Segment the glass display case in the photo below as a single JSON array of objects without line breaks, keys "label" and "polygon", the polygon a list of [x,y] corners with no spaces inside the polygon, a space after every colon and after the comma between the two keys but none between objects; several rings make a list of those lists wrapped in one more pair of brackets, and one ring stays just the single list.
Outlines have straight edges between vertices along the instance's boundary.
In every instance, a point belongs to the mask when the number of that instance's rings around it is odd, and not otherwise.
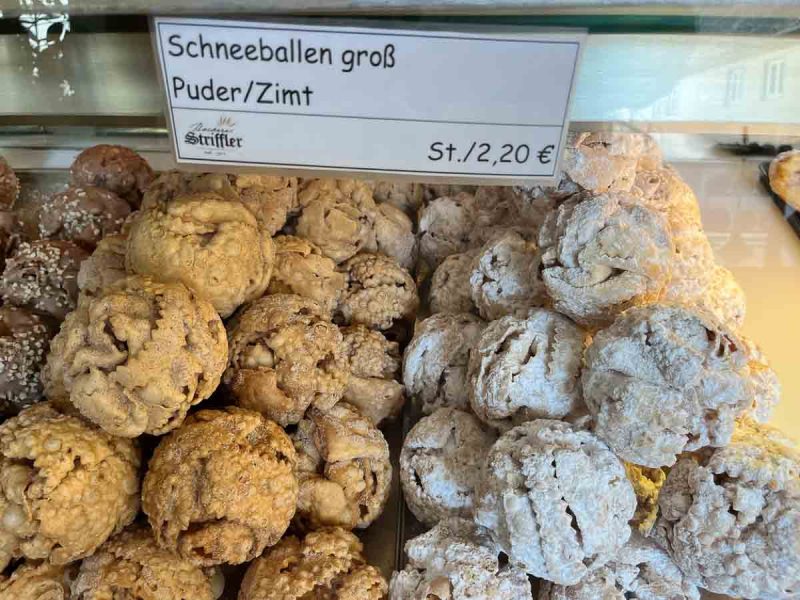
[{"label": "glass display case", "polygon": [[[0,598],[25,598],[26,585],[51,585],[56,598],[96,598],[105,590],[137,590],[135,598],[381,598],[388,589],[363,561],[390,577],[408,563],[404,545],[442,521],[454,529],[415,552],[416,568],[393,580],[390,600],[482,598],[561,599],[581,584],[586,598],[645,598],[647,584],[679,592],[652,598],[800,598],[800,455],[755,422],[766,422],[800,440],[800,376],[793,342],[800,336],[800,7],[792,0],[724,2],[702,0],[619,2],[542,0],[314,1],[0,0],[0,153],[7,164],[0,180],[0,344],[0,564]],[[290,19],[309,24],[366,20],[377,26],[586,32],[569,110],[570,127],[558,180],[553,185],[476,186],[441,178],[354,175],[337,183],[323,172],[177,165],[171,141],[166,100],[151,32],[152,17],[175,15],[241,20]],[[354,530],[364,545],[363,557],[344,532],[325,562],[304,535],[331,525]],[[151,574],[167,595],[142,591],[147,570],[174,560],[168,570],[200,579],[181,593],[171,575]],[[75,443],[65,423],[84,432],[109,458]],[[490,557],[495,572],[480,571],[458,552]],[[456,532],[451,516],[478,520],[480,532]],[[469,575],[478,578],[482,595],[469,595]],[[674,498],[657,500],[665,478]],[[51,407],[23,420],[43,400]],[[434,81],[418,95],[436,97]],[[497,447],[497,437],[525,447]]]}]

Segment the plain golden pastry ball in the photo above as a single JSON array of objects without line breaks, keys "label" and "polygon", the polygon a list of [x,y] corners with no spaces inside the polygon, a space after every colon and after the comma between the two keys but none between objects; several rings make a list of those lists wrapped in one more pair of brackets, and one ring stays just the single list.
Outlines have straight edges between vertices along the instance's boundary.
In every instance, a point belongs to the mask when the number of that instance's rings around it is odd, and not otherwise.
[{"label": "plain golden pastry ball", "polygon": [[786,202],[794,208],[800,211],[800,150],[791,150],[780,154],[770,163],[769,170],[769,180],[772,190]]},{"label": "plain golden pastry ball", "polygon": [[53,400],[67,400],[86,417],[113,435],[134,438],[144,433],[160,435],[180,426],[190,407],[209,397],[218,386],[227,361],[227,338],[221,319],[210,304],[180,283],[163,283],[139,276],[130,276],[103,290],[97,297],[85,299],[66,319],[60,331],[53,340],[43,376],[46,396]]},{"label": "plain golden pastry ball", "polygon": [[51,564],[62,565],[90,555],[108,538],[132,522],[139,509],[139,480],[140,452],[134,441],[112,436],[77,417],[60,413],[48,403],[39,403],[0,424],[0,566],[3,570],[13,559],[48,560]]},{"label": "plain golden pastry ball", "polygon": [[76,578],[72,586],[74,600],[103,600],[121,598],[128,600],[215,600],[210,574],[194,564],[158,546],[149,527],[135,526],[110,539],[91,556],[83,560]]},{"label": "plain golden pastry ball", "polygon": [[363,555],[363,546],[354,534],[339,528],[332,528],[310,533],[302,540],[292,536],[287,537],[251,564],[246,573],[237,600],[303,600],[307,598],[323,598],[327,600],[381,600],[386,597],[388,586],[378,569],[367,563]]},{"label": "plain golden pastry ball", "polygon": [[0,599],[5,600],[70,600],[70,585],[76,573],[76,565],[54,565],[47,562],[26,561],[17,566],[6,579],[0,576]]},{"label": "plain golden pastry ball", "polygon": [[163,439],[153,454],[143,483],[142,504],[153,530],[158,545],[200,566],[211,566],[223,563],[238,564],[251,560],[279,541],[288,527],[296,507],[298,486],[295,474],[296,454],[291,441],[281,427],[256,412],[229,406],[224,410],[202,410],[190,416],[179,429]]},{"label": "plain golden pastry ball", "polygon": [[180,195],[165,203],[156,203],[140,211],[131,223],[127,243],[126,264],[127,270],[168,282],[181,282],[211,302],[223,318],[230,316],[240,305],[260,297],[267,289],[274,261],[274,250],[270,235],[259,226],[255,216],[240,202],[233,202],[214,192],[198,192]]}]

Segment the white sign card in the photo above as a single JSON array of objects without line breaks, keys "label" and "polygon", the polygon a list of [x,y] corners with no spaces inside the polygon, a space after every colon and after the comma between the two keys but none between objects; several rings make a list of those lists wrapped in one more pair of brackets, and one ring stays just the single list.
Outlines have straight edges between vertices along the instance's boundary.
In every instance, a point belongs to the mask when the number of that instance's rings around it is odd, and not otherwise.
[{"label": "white sign card", "polygon": [[519,181],[554,178],[568,125],[568,112],[583,33],[547,33],[491,30],[485,33],[342,26],[324,26],[186,18],[154,18],[154,36],[168,102],[171,131],[178,163],[190,164],[274,167],[305,170],[442,177],[452,180]]}]

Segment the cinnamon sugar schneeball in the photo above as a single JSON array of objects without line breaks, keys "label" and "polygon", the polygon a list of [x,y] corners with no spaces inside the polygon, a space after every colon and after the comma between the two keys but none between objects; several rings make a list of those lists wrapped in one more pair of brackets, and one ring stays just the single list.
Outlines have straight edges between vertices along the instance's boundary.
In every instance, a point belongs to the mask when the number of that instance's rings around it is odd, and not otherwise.
[{"label": "cinnamon sugar schneeball", "polygon": [[0,210],[12,209],[19,195],[20,189],[19,181],[15,173],[6,160],[0,155]]},{"label": "cinnamon sugar schneeball", "polygon": [[141,210],[157,209],[163,212],[177,197],[199,193],[213,193],[229,201],[236,203],[241,202],[241,197],[231,180],[231,176],[221,173],[186,172],[182,171],[168,171],[160,174],[147,188],[142,199]]},{"label": "cinnamon sugar schneeball", "polygon": [[380,254],[360,253],[347,261],[340,267],[346,276],[346,287],[337,310],[346,324],[362,324],[368,327],[383,330],[390,329],[396,320],[412,320],[420,304],[416,285],[411,275],[392,258]]},{"label": "cinnamon sugar schneeball", "polygon": [[130,205],[111,191],[95,187],[70,187],[65,190],[50,197],[41,208],[39,220],[39,233],[41,238],[71,240],[87,249],[92,250],[103,237],[117,233],[130,213]]},{"label": "cinnamon sugar schneeball", "polygon": [[418,520],[430,526],[449,516],[472,517],[475,491],[478,484],[482,464],[496,438],[476,417],[469,413],[452,408],[440,408],[432,414],[424,417],[414,425],[405,438],[400,457],[400,478],[407,505]]},{"label": "cinnamon sugar schneeball", "polygon": [[269,283],[274,257],[274,250],[270,235],[260,228],[253,214],[240,203],[228,201],[216,193],[202,192],[177,196],[162,208],[155,206],[141,210],[131,224],[127,243],[126,266],[132,272],[157,278],[162,281],[183,283],[211,302],[224,319],[242,304],[254,300],[263,294]]},{"label": "cinnamon sugar schneeball", "polygon": [[8,578],[0,577],[0,598],[7,600],[70,600],[71,596],[70,587],[77,570],[76,565],[55,565],[45,562],[26,561],[15,568]]},{"label": "cinnamon sugar schneeball", "polygon": [[52,343],[43,377],[46,395],[52,400],[68,400],[87,418],[114,435],[136,437],[144,433],[158,435],[168,432],[181,424],[189,408],[210,396],[218,385],[227,360],[227,342],[223,324],[210,304],[179,283],[160,283],[140,276],[130,276],[105,289],[95,298],[87,298],[67,318]]},{"label": "cinnamon sugar schneeball", "polygon": [[660,514],[655,535],[688,578],[704,588],[716,593],[745,598],[794,599],[800,591],[800,456],[795,444],[776,429],[744,419],[739,422],[728,446],[721,448],[706,448],[695,453],[683,455],[670,471],[659,498]]},{"label": "cinnamon sugar schneeball", "polygon": [[360,325],[342,328],[343,342],[350,373],[343,400],[353,405],[376,425],[380,425],[383,421],[398,416],[405,400],[404,387],[399,381],[401,358],[398,343],[387,339],[379,332]]},{"label": "cinnamon sugar schneeball", "polygon": [[506,429],[523,422],[538,418],[562,418],[579,408],[582,399],[580,376],[582,355],[587,336],[585,332],[566,317],[548,309],[534,309],[523,318],[510,316],[491,322],[483,331],[470,353],[468,372],[470,384],[470,406],[479,418],[497,428]]},{"label": "cinnamon sugar schneeball", "polygon": [[634,533],[629,541],[611,562],[587,575],[583,580],[575,585],[565,586],[544,582],[540,585],[538,600],[622,600],[626,598],[638,598],[656,600],[700,600],[700,589],[686,577],[663,549],[652,541],[638,534]]},{"label": "cinnamon sugar schneeball", "polygon": [[403,377],[407,392],[419,406],[424,414],[430,414],[442,406],[468,410],[470,387],[467,371],[470,350],[476,344],[485,325],[479,317],[466,313],[440,313],[416,323],[413,338],[405,350],[403,365]]},{"label": "cinnamon sugar schneeball", "polygon": [[743,341],[733,332],[707,317],[683,307],[667,305],[653,305],[631,309],[619,316],[612,326],[597,333],[584,356],[583,387],[585,401],[594,418],[596,433],[623,459],[643,466],[656,467],[672,465],[680,453],[708,446],[724,446],[729,442],[735,419],[745,413],[753,404],[753,389],[748,370],[748,358]]},{"label": "cinnamon sugar schneeball", "polygon": [[476,312],[476,308],[472,299],[470,280],[472,273],[474,256],[478,251],[468,251],[447,256],[439,265],[434,272],[431,281],[429,292],[429,306],[432,313],[448,312],[453,313],[465,313]]},{"label": "cinnamon sugar schneeball", "polygon": [[135,442],[110,435],[77,417],[59,413],[48,403],[39,403],[0,424],[0,565],[3,570],[11,560],[23,557],[62,565],[92,554],[107,538],[132,522],[139,509],[139,478],[140,454]]},{"label": "cinnamon sugar schneeball", "polygon": [[311,241],[319,247],[324,254],[339,264],[362,250],[375,248],[374,227],[374,219],[376,207],[370,188],[365,182],[352,179],[310,179],[302,182],[298,194],[298,202],[300,212],[296,225],[296,234]]},{"label": "cinnamon sugar schneeball", "polygon": [[288,294],[296,294],[316,301],[330,314],[335,309],[346,286],[346,274],[336,271],[336,262],[322,254],[321,250],[310,241],[294,236],[283,235],[274,238],[275,254],[275,263],[268,290],[269,294],[283,293]]},{"label": "cinnamon sugar schneeball", "polygon": [[575,585],[590,572],[611,560],[629,539],[631,532],[628,522],[634,515],[636,499],[621,462],[604,443],[589,431],[578,429],[563,421],[535,420],[511,429],[494,444],[486,460],[476,498],[475,521],[490,530],[492,537],[513,563],[522,566],[529,574],[563,585]]},{"label": "cinnamon sugar schneeball", "polygon": [[363,552],[363,546],[356,536],[340,528],[329,528],[307,534],[302,540],[294,536],[288,536],[252,563],[245,574],[237,600],[303,600],[307,598],[324,598],[328,600],[385,600],[388,585],[379,570],[366,562]]},{"label": "cinnamon sugar schneeball", "polygon": [[42,388],[40,373],[45,361],[51,339],[57,330],[54,324],[49,320],[26,310],[7,305],[0,307],[0,417],[16,414],[21,409],[42,399]]},{"label": "cinnamon sugar schneeball", "polygon": [[82,262],[77,277],[77,282],[82,298],[96,297],[107,287],[125,278],[128,274],[125,267],[125,256],[127,240],[122,233],[106,237],[99,241],[92,254]]},{"label": "cinnamon sugar schneeball", "polygon": [[229,176],[244,205],[253,213],[262,229],[272,236],[285,226],[288,217],[297,211],[297,191],[298,185],[297,178],[293,177],[242,174]]},{"label": "cinnamon sugar schneeball", "polygon": [[71,183],[76,186],[94,186],[106,189],[124,199],[134,208],[138,208],[144,191],[154,178],[154,173],[144,158],[129,148],[122,146],[101,144],[86,149],[79,154],[70,167]]},{"label": "cinnamon sugar schneeball", "polygon": [[473,246],[471,238],[478,212],[477,202],[474,195],[462,192],[454,196],[438,197],[420,209],[418,219],[419,251],[420,258],[431,268],[435,269],[448,255],[465,252]]},{"label": "cinnamon sugar schneeball", "polygon": [[471,297],[481,316],[487,320],[494,320],[507,315],[524,315],[531,308],[545,304],[548,298],[540,273],[541,256],[535,243],[527,240],[517,231],[508,230],[491,239],[482,247],[473,261],[473,270],[470,277]]},{"label": "cinnamon sugar schneeball", "polygon": [[392,472],[388,445],[382,433],[354,407],[341,401],[326,412],[312,406],[299,424],[293,437],[298,456],[297,472],[299,492],[295,523],[302,529],[318,529],[329,526],[336,526],[348,529],[367,527],[380,515],[388,499]]},{"label": "cinnamon sugar schneeball", "polygon": [[408,541],[404,547],[409,561],[404,569],[393,574],[390,584],[389,595],[390,600],[424,600],[437,599],[460,600],[519,600],[531,597],[531,585],[524,570],[517,566],[508,564],[500,558],[500,550],[485,530],[468,520],[459,518],[443,519],[431,530]]},{"label": "cinnamon sugar schneeball", "polygon": [[181,427],[161,440],[151,459],[142,485],[142,507],[148,518],[159,546],[203,567],[224,563],[237,564],[251,560],[279,540],[286,530],[295,511],[298,487],[295,475],[296,455],[290,439],[278,425],[255,412],[234,407],[221,410],[202,410],[188,417]]},{"label": "cinnamon sugar schneeball", "polygon": [[539,233],[539,244],[542,255],[542,278],[557,310],[584,325],[595,327],[610,323],[617,314],[630,306],[655,301],[660,297],[670,277],[674,248],[668,223],[662,214],[637,204],[633,199],[620,194],[610,195],[581,194],[566,201],[549,214]]},{"label": "cinnamon sugar schneeball", "polygon": [[229,364],[224,379],[240,406],[260,412],[284,426],[297,423],[310,405],[329,410],[344,394],[349,375],[342,336],[337,326],[331,322],[329,314],[313,300],[290,294],[277,294],[260,298],[237,315],[229,329]]},{"label": "cinnamon sugar schneeball", "polygon": [[49,315],[57,319],[63,319],[76,305],[78,296],[77,275],[80,265],[88,256],[87,252],[72,242],[62,241],[41,240],[37,241],[19,243],[12,256],[8,258],[0,282],[0,294],[4,302]]},{"label": "cinnamon sugar schneeball", "polygon": [[195,564],[158,546],[149,527],[135,526],[110,539],[91,556],[83,560],[72,588],[74,600],[104,600],[112,598],[124,598],[132,600],[215,600],[210,576]]}]

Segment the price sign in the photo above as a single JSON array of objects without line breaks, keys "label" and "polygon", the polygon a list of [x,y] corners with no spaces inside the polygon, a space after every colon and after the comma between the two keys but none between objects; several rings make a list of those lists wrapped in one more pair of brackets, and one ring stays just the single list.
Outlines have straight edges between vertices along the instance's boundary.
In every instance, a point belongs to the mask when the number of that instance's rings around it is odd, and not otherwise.
[{"label": "price sign", "polygon": [[508,31],[467,32],[342,26],[321,26],[205,19],[155,18],[153,31],[167,98],[176,159],[179,163],[271,167],[340,173],[395,174],[477,182],[527,181],[554,178],[568,125],[568,112],[583,34]]}]

